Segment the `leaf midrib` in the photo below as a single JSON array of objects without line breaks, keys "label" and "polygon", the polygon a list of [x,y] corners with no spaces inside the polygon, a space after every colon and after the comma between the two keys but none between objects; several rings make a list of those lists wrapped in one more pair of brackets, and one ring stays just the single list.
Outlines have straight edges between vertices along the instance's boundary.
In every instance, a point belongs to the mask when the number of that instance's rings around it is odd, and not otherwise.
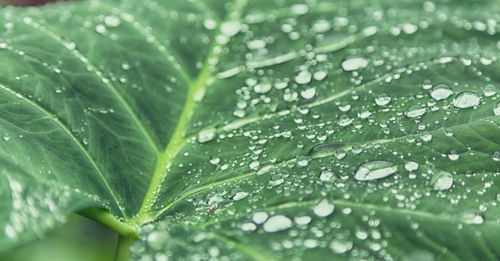
[{"label": "leaf midrib", "polygon": [[224,21],[219,22],[214,39],[211,44],[208,54],[202,69],[194,81],[192,81],[188,87],[188,91],[182,112],[180,116],[175,129],[165,149],[159,153],[151,181],[140,209],[134,219],[134,223],[141,225],[155,220],[160,215],[152,211],[160,191],[162,185],[168,177],[170,167],[177,154],[184,146],[189,141],[189,137],[185,137],[186,129],[190,121],[197,102],[194,97],[200,92],[204,92],[207,87],[209,78],[212,78],[212,66],[211,61],[216,59],[219,53],[215,51],[223,45],[217,42],[217,37],[222,34],[221,29],[221,25],[229,21],[238,20],[243,9],[246,4],[247,0],[234,0],[232,4],[232,8],[228,13]]}]

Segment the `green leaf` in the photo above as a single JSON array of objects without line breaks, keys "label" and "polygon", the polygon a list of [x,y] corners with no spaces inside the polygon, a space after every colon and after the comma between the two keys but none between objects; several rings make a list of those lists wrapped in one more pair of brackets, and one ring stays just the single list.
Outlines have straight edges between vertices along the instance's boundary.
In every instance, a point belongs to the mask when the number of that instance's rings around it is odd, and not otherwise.
[{"label": "green leaf", "polygon": [[[6,8],[2,9],[0,91],[0,162],[1,226],[0,249],[7,249],[38,236],[77,210],[117,230],[123,236],[117,259],[126,257],[129,246],[137,235],[139,239],[131,247],[132,260],[193,260],[204,259],[237,260],[499,260],[500,248],[496,242],[500,234],[499,186],[500,162],[499,47],[499,4],[481,1],[467,3],[404,1],[321,1],[239,0],[231,1],[92,1],[54,4],[39,8]],[[108,209],[108,214],[94,208]]]}]

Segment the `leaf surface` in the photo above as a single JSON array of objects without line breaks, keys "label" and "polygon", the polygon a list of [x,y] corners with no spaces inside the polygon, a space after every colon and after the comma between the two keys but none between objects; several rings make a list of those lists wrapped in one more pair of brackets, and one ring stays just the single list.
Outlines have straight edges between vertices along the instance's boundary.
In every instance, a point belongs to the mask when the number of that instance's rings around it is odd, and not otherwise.
[{"label": "leaf surface", "polygon": [[132,246],[132,260],[200,259],[309,260],[499,260],[500,249],[495,242],[500,234],[497,181],[500,168],[500,125],[498,43],[498,5],[479,0],[466,8],[458,3],[406,1],[236,1],[95,1],[53,4],[38,8],[3,8],[0,54],[4,66],[0,73],[0,162],[0,192],[2,199],[0,249],[7,249],[41,234],[72,212],[91,207],[101,207],[126,224],[139,227],[139,241]]}]

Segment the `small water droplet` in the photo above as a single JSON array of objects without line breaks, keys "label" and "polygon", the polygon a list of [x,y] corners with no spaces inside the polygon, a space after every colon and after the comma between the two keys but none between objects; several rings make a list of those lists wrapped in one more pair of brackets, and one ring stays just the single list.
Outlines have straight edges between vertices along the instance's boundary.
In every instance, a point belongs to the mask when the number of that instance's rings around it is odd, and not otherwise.
[{"label": "small water droplet", "polygon": [[406,116],[409,118],[414,118],[419,117],[425,114],[426,113],[426,109],[420,105],[413,105],[405,112],[405,116]]},{"label": "small water droplet", "polygon": [[383,93],[381,94],[375,98],[375,103],[379,106],[384,106],[390,103],[392,99],[390,96],[385,93]]},{"label": "small water droplet", "polygon": [[500,102],[496,104],[493,110],[493,112],[495,116],[499,116],[500,114]]},{"label": "small water droplet", "polygon": [[214,128],[208,128],[199,132],[197,137],[197,141],[200,143],[205,143],[213,140],[216,136],[216,129]]},{"label": "small water droplet", "polygon": [[313,88],[308,88],[304,90],[301,91],[301,96],[305,99],[310,99],[314,97],[316,93],[316,88],[312,87]]},{"label": "small water droplet", "polygon": [[255,85],[254,88],[253,88],[256,93],[263,94],[268,92],[272,89],[272,85],[269,83],[259,83]]},{"label": "small water droplet", "polygon": [[417,162],[411,161],[409,161],[405,163],[405,169],[410,172],[412,172],[418,169],[419,165]]},{"label": "small water droplet", "polygon": [[104,19],[105,24],[110,27],[116,27],[120,25],[120,23],[121,23],[119,18],[113,15],[111,16],[106,16]]},{"label": "small water droplet", "polygon": [[269,215],[265,212],[261,211],[259,212],[255,212],[252,217],[252,219],[256,224],[260,224],[264,223],[267,219]]},{"label": "small water droplet", "polygon": [[324,182],[329,181],[331,180],[334,175],[334,173],[330,171],[323,171],[320,173],[319,180]]},{"label": "small water droplet", "polygon": [[241,225],[241,229],[246,232],[255,231],[257,227],[254,223],[250,222],[246,222],[248,223],[244,223]]},{"label": "small water droplet", "polygon": [[230,37],[235,35],[241,30],[241,26],[240,22],[236,21],[229,21],[222,23],[220,29],[222,34],[226,36],[226,37]]},{"label": "small water droplet", "polygon": [[361,164],[358,168],[355,174],[354,179],[361,181],[366,181],[375,180],[387,177],[397,172],[397,167],[393,162],[385,161],[378,160],[376,161],[372,161]]},{"label": "small water droplet", "polygon": [[341,239],[335,239],[330,242],[329,246],[332,251],[337,254],[343,254],[347,252],[352,249],[353,245],[352,241],[345,240]]},{"label": "small water droplet", "polygon": [[217,23],[214,19],[208,18],[203,21],[203,25],[205,29],[209,30],[213,30],[217,27]]}]

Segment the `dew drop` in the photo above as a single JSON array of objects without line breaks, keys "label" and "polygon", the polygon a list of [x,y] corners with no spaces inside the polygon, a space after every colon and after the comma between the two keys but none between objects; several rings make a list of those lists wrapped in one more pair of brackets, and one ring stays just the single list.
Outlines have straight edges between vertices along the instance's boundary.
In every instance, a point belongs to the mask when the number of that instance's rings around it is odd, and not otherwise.
[{"label": "dew drop", "polygon": [[308,84],[311,80],[312,76],[310,72],[306,70],[302,70],[304,71],[300,71],[298,75],[294,78],[296,83],[301,84]]},{"label": "dew drop", "polygon": [[116,27],[120,25],[120,19],[117,17],[113,15],[111,16],[106,16],[104,19],[105,24],[110,27]]},{"label": "dew drop", "polygon": [[254,223],[250,222],[248,222],[243,224],[242,223],[241,228],[242,230],[248,232],[255,231],[257,227]]},{"label": "dew drop", "polygon": [[324,182],[329,181],[331,180],[334,175],[334,173],[330,171],[323,171],[320,173],[319,180]]},{"label": "dew drop", "polygon": [[444,171],[441,171],[435,175],[431,180],[431,185],[434,190],[438,190],[440,191],[447,190],[451,188],[453,184],[453,178],[452,174],[449,173]]},{"label": "dew drop", "polygon": [[411,161],[409,161],[405,163],[405,169],[410,172],[416,171],[418,169],[419,165],[417,162]]},{"label": "dew drop", "polygon": [[473,107],[479,105],[480,101],[480,100],[479,96],[474,93],[470,92],[462,92],[454,98],[453,102],[453,106],[457,108],[463,109]]},{"label": "dew drop", "polygon": [[414,105],[407,109],[409,110],[405,112],[405,116],[406,116],[409,118],[414,118],[419,117],[425,114],[426,113],[426,109],[420,105]]},{"label": "dew drop", "polygon": [[240,22],[236,21],[229,21],[222,23],[220,29],[222,34],[226,36],[226,37],[230,37],[235,35],[241,30],[241,26]]},{"label": "dew drop", "polygon": [[271,232],[269,233],[282,231],[288,229],[292,227],[292,223],[291,219],[283,215],[275,215],[270,218],[264,223],[263,228],[265,232]]},{"label": "dew drop", "polygon": [[495,116],[499,116],[500,114],[500,102],[498,103],[497,103],[493,109],[493,112]]},{"label": "dew drop", "polygon": [[312,219],[311,217],[307,216],[299,216],[294,219],[295,223],[300,226],[304,226],[310,223]]},{"label": "dew drop", "polygon": [[333,213],[335,208],[333,204],[330,204],[326,199],[322,199],[313,209],[313,212],[319,217],[326,217],[332,214]]},{"label": "dew drop", "polygon": [[199,132],[197,137],[197,141],[200,143],[205,143],[213,140],[216,136],[216,129],[214,128],[208,128]]},{"label": "dew drop", "polygon": [[433,99],[438,100],[443,100],[448,98],[453,94],[453,90],[448,86],[444,84],[441,84],[437,85],[431,90],[430,95]]},{"label": "dew drop", "polygon": [[217,23],[214,19],[208,18],[203,21],[203,25],[205,29],[209,30],[213,30],[217,27]]},{"label": "dew drop", "polygon": [[339,239],[335,239],[330,242],[329,246],[332,251],[337,254],[343,254],[347,252],[352,249],[353,245],[352,241],[345,240]]},{"label": "dew drop", "polygon": [[341,66],[344,71],[352,71],[361,69],[365,68],[368,64],[368,60],[363,57],[350,57],[352,58],[348,58],[342,62]]},{"label": "dew drop", "polygon": [[255,84],[254,88],[253,88],[256,93],[263,94],[269,92],[271,90],[272,86],[270,83],[260,83],[256,85]]},{"label": "dew drop", "polygon": [[330,30],[332,26],[330,21],[324,19],[320,19],[313,24],[312,29],[314,32],[318,33],[322,33],[326,32]]},{"label": "dew drop", "polygon": [[316,90],[313,86],[312,88],[308,88],[304,90],[301,91],[301,96],[305,99],[310,99],[314,97],[316,93]]},{"label": "dew drop", "polygon": [[265,212],[261,211],[259,212],[255,212],[252,217],[252,219],[256,224],[260,224],[264,223],[267,219],[269,215]]},{"label": "dew drop", "polygon": [[375,98],[375,103],[379,106],[384,106],[390,103],[392,99],[390,96],[384,93],[381,94]]},{"label": "dew drop", "polygon": [[237,201],[245,198],[250,194],[247,192],[245,192],[241,191],[243,192],[238,192],[234,195],[232,199],[235,201]]},{"label": "dew drop", "polygon": [[353,119],[346,115],[341,115],[343,116],[340,116],[337,122],[338,125],[344,127],[350,125],[353,121]]},{"label": "dew drop", "polygon": [[393,163],[388,161],[384,161],[378,160],[380,161],[372,161],[364,163],[358,167],[354,177],[357,180],[362,181],[366,181],[375,180],[387,177],[397,172],[397,166]]}]

